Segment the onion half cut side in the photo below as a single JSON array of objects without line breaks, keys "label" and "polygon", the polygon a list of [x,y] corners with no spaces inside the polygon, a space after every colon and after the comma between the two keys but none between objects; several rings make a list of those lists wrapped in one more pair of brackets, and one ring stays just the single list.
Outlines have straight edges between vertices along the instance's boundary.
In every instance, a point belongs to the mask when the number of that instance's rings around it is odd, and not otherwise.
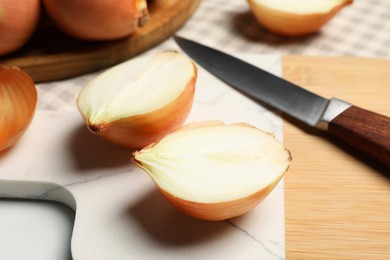
[{"label": "onion half cut side", "polygon": [[247,0],[254,15],[258,22],[267,29],[277,34],[288,36],[301,36],[316,32],[322,27],[347,5],[352,4],[353,0],[287,0]]},{"label": "onion half cut side", "polygon": [[94,133],[116,144],[132,148],[141,148],[156,141],[183,124],[189,114],[192,107],[197,76],[197,67],[192,61],[182,54],[171,51],[165,51],[133,59],[113,67],[99,75],[84,87],[78,95],[77,104],[80,112],[84,119],[89,130]]},{"label": "onion half cut side", "polygon": [[244,123],[232,124],[225,124],[221,122],[207,122],[205,123],[194,123],[183,127],[165,137],[158,142],[152,144],[139,151],[133,152],[133,161],[151,177],[158,188],[168,201],[180,211],[190,216],[205,220],[223,220],[241,215],[249,211],[264,199],[273,189],[282,178],[287,170],[291,160],[290,152],[270,134]]}]

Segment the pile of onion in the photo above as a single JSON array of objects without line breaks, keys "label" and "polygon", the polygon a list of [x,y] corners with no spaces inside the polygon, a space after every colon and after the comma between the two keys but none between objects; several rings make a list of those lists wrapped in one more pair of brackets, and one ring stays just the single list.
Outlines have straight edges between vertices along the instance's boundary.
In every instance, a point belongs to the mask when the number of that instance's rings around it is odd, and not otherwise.
[{"label": "pile of onion", "polygon": [[40,14],[40,0],[0,0],[0,55],[8,54],[22,47],[29,39],[34,32],[38,23]]},{"label": "pile of onion", "polygon": [[15,144],[24,133],[28,127],[33,117],[35,111],[37,100],[37,92],[34,83],[30,76],[18,68],[16,67],[12,67],[0,66],[0,151],[1,151]]},{"label": "pile of onion", "polygon": [[[107,1],[101,0],[95,1],[73,0],[42,0],[42,4],[49,17],[59,28],[69,35],[73,37],[85,40],[113,40],[132,35],[139,27],[146,23],[148,16],[147,0],[113,0]],[[41,0],[0,0],[0,56],[16,51],[24,45],[31,37],[37,28],[41,12]]]},{"label": "pile of onion", "polygon": [[288,36],[300,36],[309,34],[317,31],[339,12],[342,8],[352,3],[354,0],[270,0],[247,0],[254,15],[260,24],[269,30],[275,33]]},{"label": "pile of onion", "polygon": [[135,164],[148,173],[166,199],[186,215],[206,220],[223,220],[244,214],[261,202],[274,188],[288,169],[291,158],[289,151],[271,135],[245,123],[227,124],[220,122],[201,122],[182,126],[188,115],[192,106],[197,76],[197,68],[194,62],[178,52],[169,51],[140,57],[118,65],[100,74],[83,88],[77,98],[78,107],[90,131],[114,143],[136,149],[132,157]]}]

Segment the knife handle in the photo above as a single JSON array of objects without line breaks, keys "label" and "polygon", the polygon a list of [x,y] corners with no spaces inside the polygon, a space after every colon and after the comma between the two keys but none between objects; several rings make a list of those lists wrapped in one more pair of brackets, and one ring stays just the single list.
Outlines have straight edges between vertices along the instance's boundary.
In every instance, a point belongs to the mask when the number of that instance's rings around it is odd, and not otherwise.
[{"label": "knife handle", "polygon": [[351,106],[328,123],[328,132],[352,147],[353,148],[365,154],[389,167],[390,167],[390,118],[355,106]]}]

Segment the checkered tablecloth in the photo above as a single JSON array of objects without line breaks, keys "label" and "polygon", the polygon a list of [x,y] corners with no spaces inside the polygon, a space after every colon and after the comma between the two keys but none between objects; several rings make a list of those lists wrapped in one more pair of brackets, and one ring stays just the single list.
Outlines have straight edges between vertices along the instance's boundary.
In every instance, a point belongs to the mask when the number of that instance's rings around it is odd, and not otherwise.
[{"label": "checkered tablecloth", "polygon": [[[296,38],[290,38],[278,36],[267,31],[258,24],[250,11],[246,0],[202,0],[200,5],[194,14],[177,33],[182,36],[195,40],[230,53],[249,53],[258,54],[339,56],[354,56],[390,59],[390,0],[355,0],[353,4],[346,7],[339,13],[317,33],[308,36]],[[66,80],[42,84],[38,84],[39,100],[39,109],[57,109],[69,106],[74,106],[76,93],[97,73],[86,75]],[[172,39],[168,39],[149,51],[177,48]]]}]

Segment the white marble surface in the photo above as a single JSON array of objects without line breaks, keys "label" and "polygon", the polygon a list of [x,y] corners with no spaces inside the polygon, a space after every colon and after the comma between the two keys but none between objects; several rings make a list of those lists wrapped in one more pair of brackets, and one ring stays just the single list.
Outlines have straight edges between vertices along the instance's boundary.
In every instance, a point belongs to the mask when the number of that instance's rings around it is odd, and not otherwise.
[{"label": "white marble surface", "polygon": [[[75,209],[75,220],[71,238],[71,251],[74,259],[247,259],[285,259],[284,239],[284,199],[283,180],[279,184],[266,200],[246,215],[225,221],[217,222],[206,222],[191,218],[175,210],[157,191],[149,176],[129,162],[131,151],[113,145],[89,133],[86,129],[76,107],[53,111],[39,110],[26,134],[16,146],[0,155],[0,197],[23,198],[60,201]],[[278,116],[240,94],[200,68],[194,106],[187,121],[220,120],[227,122],[246,122],[273,133],[280,139],[282,132],[282,122]],[[254,55],[242,57],[276,74],[280,74],[280,57]],[[3,237],[11,236],[12,230],[0,230]],[[12,259],[12,252],[8,252],[2,259]],[[55,248],[54,242],[47,242],[46,248]],[[0,223],[5,219],[0,213]],[[12,219],[7,222],[12,226]]]}]

